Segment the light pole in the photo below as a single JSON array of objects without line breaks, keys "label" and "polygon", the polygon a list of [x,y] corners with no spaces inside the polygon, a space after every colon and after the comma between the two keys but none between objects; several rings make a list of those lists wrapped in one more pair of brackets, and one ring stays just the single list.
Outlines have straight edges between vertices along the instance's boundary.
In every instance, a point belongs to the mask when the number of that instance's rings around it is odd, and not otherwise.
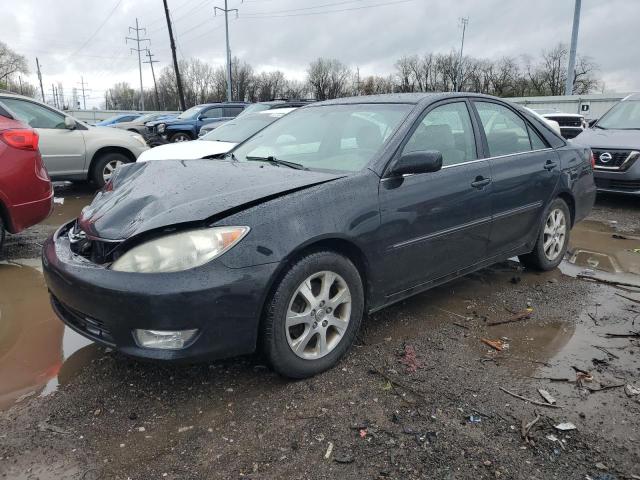
[{"label": "light pole", "polygon": [[459,56],[457,72],[456,79],[456,83],[455,90],[459,92],[461,88],[462,72],[462,64],[464,43],[466,28],[469,21],[468,17],[460,18],[460,23],[462,27],[462,31],[461,46]]},{"label": "light pole", "polygon": [[573,23],[570,49],[567,76],[565,86],[565,95],[572,95],[573,91],[574,76],[576,59],[577,44],[579,28],[581,4],[581,0],[575,0],[574,16]]}]

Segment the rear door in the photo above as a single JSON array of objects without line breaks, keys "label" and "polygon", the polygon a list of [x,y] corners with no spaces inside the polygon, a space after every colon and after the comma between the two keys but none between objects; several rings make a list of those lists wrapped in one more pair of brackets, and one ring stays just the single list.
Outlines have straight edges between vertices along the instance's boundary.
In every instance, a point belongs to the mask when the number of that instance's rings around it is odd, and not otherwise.
[{"label": "rear door", "polygon": [[436,172],[381,179],[379,194],[383,235],[385,247],[383,260],[387,297],[421,285],[482,261],[486,256],[490,230],[491,200],[491,174],[488,161],[479,158],[476,140],[478,129],[470,113],[468,101],[458,99],[430,106],[414,127],[398,154],[424,150],[439,150],[443,156],[443,168]]},{"label": "rear door", "polygon": [[1,100],[19,119],[28,124],[36,130],[40,137],[39,148],[45,165],[50,175],[55,176],[65,176],[82,174],[84,172],[86,152],[84,138],[81,125],[72,131],[66,128],[64,115],[56,111],[31,101],[18,98],[2,98]]},{"label": "rear door", "polygon": [[557,154],[529,122],[514,110],[504,104],[483,99],[473,101],[482,129],[484,147],[490,163],[493,183],[492,202],[492,224],[489,251],[490,256],[499,256],[509,254],[520,249],[534,238],[538,231],[542,213],[554,192],[560,177],[560,166]]},{"label": "rear door", "polygon": [[200,114],[196,123],[196,134],[198,134],[200,129],[203,125],[219,121],[223,118],[224,112],[223,107],[211,107],[207,109]]}]

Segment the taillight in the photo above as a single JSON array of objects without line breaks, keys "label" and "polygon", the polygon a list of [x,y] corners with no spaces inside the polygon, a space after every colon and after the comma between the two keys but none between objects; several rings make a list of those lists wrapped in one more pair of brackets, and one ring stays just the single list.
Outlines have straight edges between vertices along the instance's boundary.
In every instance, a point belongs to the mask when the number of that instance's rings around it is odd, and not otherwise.
[{"label": "taillight", "polygon": [[10,146],[18,149],[34,151],[38,149],[39,137],[36,131],[23,129],[13,129],[11,130],[7,130],[0,132],[0,140]]}]

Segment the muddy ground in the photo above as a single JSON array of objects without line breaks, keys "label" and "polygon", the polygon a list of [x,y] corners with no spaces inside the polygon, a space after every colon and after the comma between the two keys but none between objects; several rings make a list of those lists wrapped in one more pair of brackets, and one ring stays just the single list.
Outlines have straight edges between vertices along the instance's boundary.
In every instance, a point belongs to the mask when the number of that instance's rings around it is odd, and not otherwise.
[{"label": "muddy ground", "polygon": [[[294,382],[282,379],[267,369],[258,355],[198,366],[164,366],[139,362],[92,344],[62,326],[51,311],[37,260],[40,244],[58,223],[77,214],[92,193],[81,187],[60,187],[55,195],[65,199],[46,223],[9,239],[0,271],[0,478],[25,479],[370,479],[474,479],[487,478],[608,480],[640,477],[640,397],[625,394],[625,385],[640,386],[640,339],[606,336],[640,331],[640,289],[615,287],[575,277],[580,274],[640,285],[640,205],[639,201],[613,197],[601,197],[589,220],[575,228],[570,251],[561,269],[543,274],[523,270],[516,261],[505,262],[389,308],[368,318],[351,353],[334,369],[312,379]],[[545,389],[556,399],[556,409],[545,404],[537,389]],[[529,308],[530,318],[494,326],[489,324],[514,318]],[[570,421],[577,429],[563,432],[554,426]],[[500,342],[501,352],[482,342],[482,338]],[[503,390],[543,403],[539,405],[514,397]],[[524,436],[523,426],[537,419]]]}]

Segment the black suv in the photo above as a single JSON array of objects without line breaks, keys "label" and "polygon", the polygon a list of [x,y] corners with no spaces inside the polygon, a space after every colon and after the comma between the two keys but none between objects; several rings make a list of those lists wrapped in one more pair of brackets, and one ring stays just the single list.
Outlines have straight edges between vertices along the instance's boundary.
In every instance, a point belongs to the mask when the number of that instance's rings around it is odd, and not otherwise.
[{"label": "black suv", "polygon": [[610,109],[588,129],[575,138],[573,142],[591,147],[594,155],[595,164],[594,171],[596,186],[599,191],[636,195],[640,196],[640,141],[640,94],[634,94],[625,98]]}]

